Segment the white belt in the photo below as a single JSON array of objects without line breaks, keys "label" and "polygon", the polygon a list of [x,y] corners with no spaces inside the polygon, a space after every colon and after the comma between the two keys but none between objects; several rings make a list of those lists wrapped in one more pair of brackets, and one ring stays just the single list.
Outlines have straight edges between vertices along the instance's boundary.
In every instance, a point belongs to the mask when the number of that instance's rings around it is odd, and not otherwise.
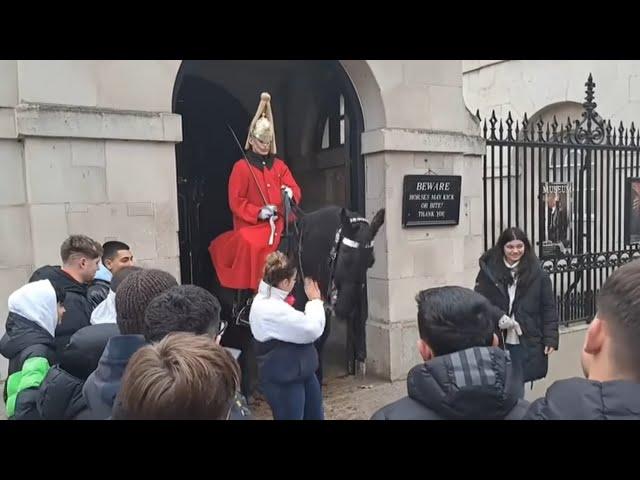
[{"label": "white belt", "polygon": [[275,215],[272,215],[269,219],[269,223],[271,228],[271,232],[268,245],[270,246],[273,245],[275,236],[276,229],[275,220],[276,219]]}]

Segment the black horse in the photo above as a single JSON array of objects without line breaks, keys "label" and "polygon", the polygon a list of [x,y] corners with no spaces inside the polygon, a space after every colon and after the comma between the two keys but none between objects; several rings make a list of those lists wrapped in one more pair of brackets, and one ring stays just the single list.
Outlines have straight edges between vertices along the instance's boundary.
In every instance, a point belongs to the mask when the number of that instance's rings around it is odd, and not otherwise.
[{"label": "black horse", "polygon": [[[324,344],[330,332],[332,314],[346,321],[347,329],[347,355],[350,361],[353,357],[362,366],[366,358],[366,346],[365,323],[367,315],[366,308],[366,271],[374,265],[373,241],[384,221],[385,209],[378,211],[371,222],[341,207],[329,206],[311,213],[303,217],[300,223],[299,233],[301,237],[297,245],[301,273],[316,280],[324,296],[328,308],[327,321],[324,333],[316,342],[320,360],[319,379],[322,380],[322,352]],[[295,294],[296,308],[303,309],[307,299],[301,283],[297,284]],[[348,372],[353,373],[356,367],[350,363]]]},{"label": "black horse", "polygon": [[[288,254],[297,260],[300,268],[299,281],[294,290],[296,301],[295,307],[303,311],[307,300],[302,282],[304,275],[317,281],[323,295],[327,311],[327,321],[323,335],[316,342],[320,362],[318,377],[322,382],[322,350],[330,331],[330,321],[332,314],[345,320],[347,325],[347,346],[348,358],[355,358],[361,369],[366,358],[365,320],[367,315],[365,298],[366,272],[374,264],[373,241],[384,221],[385,209],[378,210],[371,222],[355,213],[337,206],[329,206],[303,215],[299,209],[297,224],[289,226],[289,235],[281,240],[287,243],[286,249]],[[240,316],[247,317],[247,312],[238,312],[238,292],[222,287],[215,278],[212,289],[221,302],[223,318],[232,319],[222,341],[223,345],[242,350],[239,360],[243,379],[242,392],[249,397],[257,383],[257,369],[251,333],[248,326],[234,320]],[[355,366],[350,365],[349,372],[353,373]]]}]

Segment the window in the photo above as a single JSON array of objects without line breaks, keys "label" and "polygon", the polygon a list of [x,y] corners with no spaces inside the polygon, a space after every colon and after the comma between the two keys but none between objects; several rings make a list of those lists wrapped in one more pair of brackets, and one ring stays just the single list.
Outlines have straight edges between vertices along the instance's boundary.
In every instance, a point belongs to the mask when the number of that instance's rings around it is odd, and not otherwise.
[{"label": "window", "polygon": [[341,93],[337,98],[337,104],[331,105],[329,108],[329,112],[324,121],[320,145],[320,150],[327,150],[339,147],[344,145],[346,136],[345,105],[344,97]]},{"label": "window", "polygon": [[324,150],[328,149],[330,147],[329,134],[329,118],[327,118],[324,125],[323,132],[322,136],[321,149]]}]

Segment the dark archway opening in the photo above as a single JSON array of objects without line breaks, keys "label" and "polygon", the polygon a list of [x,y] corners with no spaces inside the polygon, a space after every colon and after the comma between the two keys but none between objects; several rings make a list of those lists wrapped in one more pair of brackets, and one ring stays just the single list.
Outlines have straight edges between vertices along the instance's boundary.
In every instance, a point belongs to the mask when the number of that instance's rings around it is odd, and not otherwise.
[{"label": "dark archway opening", "polygon": [[[227,197],[227,182],[233,165],[240,157],[240,152],[226,124],[231,126],[243,145],[262,90],[271,92],[279,157],[287,163],[303,191],[302,209],[310,211],[329,204],[341,205],[365,215],[364,164],[360,149],[360,140],[364,126],[362,111],[353,85],[338,61],[184,61],[178,73],[174,90],[173,111],[182,117],[183,141],[176,146],[178,192],[180,261],[182,282],[194,284],[209,288],[214,274],[207,248],[213,238],[233,227]],[[334,321],[325,349],[325,369],[328,376],[344,373],[347,363],[345,345],[346,330],[344,325]]]}]

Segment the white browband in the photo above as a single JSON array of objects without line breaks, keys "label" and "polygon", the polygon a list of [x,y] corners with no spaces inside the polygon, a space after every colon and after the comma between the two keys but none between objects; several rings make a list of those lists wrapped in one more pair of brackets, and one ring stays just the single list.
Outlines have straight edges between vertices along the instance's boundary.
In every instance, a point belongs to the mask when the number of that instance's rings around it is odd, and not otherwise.
[{"label": "white browband", "polygon": [[[356,248],[356,249],[361,247],[360,243],[344,237],[342,240],[342,243],[347,246],[352,248]],[[363,248],[372,248],[374,244],[374,241],[369,242],[371,243],[366,244]]]}]

